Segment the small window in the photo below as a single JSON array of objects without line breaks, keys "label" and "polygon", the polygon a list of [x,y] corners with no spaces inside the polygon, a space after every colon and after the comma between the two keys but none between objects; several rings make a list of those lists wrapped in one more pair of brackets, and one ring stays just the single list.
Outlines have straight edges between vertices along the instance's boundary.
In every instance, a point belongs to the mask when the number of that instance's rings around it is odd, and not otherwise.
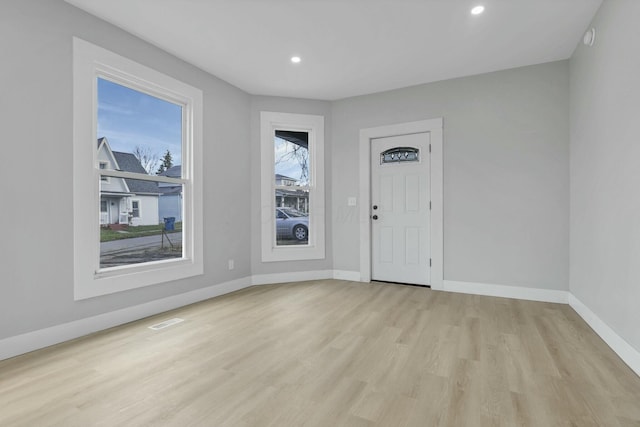
[{"label": "small window", "polygon": [[309,245],[309,195],[310,191],[309,178],[311,171],[309,151],[309,132],[303,131],[291,131],[275,129],[274,141],[275,199],[276,206],[280,207],[277,213],[276,230],[276,246]]},{"label": "small window", "polygon": [[108,208],[108,202],[105,200],[101,200],[100,203],[100,212],[102,213],[106,213]]},{"label": "small window", "polygon": [[281,113],[261,112],[262,198],[262,225],[262,261],[276,261],[314,259],[321,259],[325,257],[324,240],[324,118],[320,116]]},{"label": "small window", "polygon": [[415,162],[419,161],[419,149],[410,147],[395,147],[397,148],[392,148],[381,153],[381,164],[390,163],[411,162]]},{"label": "small window", "polygon": [[[105,161],[100,161],[99,164],[99,169],[101,170],[105,170],[109,169],[109,163]],[[104,182],[109,183],[109,177],[107,176],[101,175],[101,181]]]},{"label": "small window", "polygon": [[140,216],[140,201],[138,200],[132,200],[132,217],[135,218],[139,218]]}]

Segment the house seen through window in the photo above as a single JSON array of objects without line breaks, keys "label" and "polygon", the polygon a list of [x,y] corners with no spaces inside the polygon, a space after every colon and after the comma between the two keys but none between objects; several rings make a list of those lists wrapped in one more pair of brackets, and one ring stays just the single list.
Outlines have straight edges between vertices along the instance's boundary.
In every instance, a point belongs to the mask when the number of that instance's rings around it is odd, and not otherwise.
[{"label": "house seen through window", "polygon": [[[98,76],[97,134],[95,140],[100,178],[100,269],[178,258],[183,258],[182,219],[182,184],[162,182],[170,170],[172,178],[182,178],[180,171],[183,135],[183,110],[182,106]],[[113,171],[126,173],[117,175]]]}]

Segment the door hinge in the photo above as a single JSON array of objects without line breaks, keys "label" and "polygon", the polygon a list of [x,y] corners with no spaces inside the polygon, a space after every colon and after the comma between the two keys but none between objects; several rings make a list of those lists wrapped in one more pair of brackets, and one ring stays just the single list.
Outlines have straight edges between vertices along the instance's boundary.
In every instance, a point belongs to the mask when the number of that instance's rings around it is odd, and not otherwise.
[{"label": "door hinge", "polygon": [[429,205],[429,210],[433,209],[432,208],[432,203],[430,200]]},{"label": "door hinge", "polygon": [[429,153],[431,153],[431,144],[429,144]]},{"label": "door hinge", "polygon": [[429,264],[431,268],[432,265],[432,260],[430,257]]}]

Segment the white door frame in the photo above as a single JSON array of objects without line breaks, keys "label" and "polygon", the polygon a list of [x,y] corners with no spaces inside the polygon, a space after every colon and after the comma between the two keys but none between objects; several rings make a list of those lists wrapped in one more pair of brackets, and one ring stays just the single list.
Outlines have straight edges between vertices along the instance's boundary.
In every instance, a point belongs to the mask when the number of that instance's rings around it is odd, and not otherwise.
[{"label": "white door frame", "polygon": [[363,129],[360,130],[360,143],[359,158],[360,174],[359,178],[360,184],[360,276],[362,282],[370,282],[371,278],[371,168],[371,139],[417,133],[429,132],[431,137],[431,199],[432,205],[430,222],[431,240],[430,238],[432,263],[431,270],[431,288],[437,290],[443,290],[443,118],[432,119]]}]

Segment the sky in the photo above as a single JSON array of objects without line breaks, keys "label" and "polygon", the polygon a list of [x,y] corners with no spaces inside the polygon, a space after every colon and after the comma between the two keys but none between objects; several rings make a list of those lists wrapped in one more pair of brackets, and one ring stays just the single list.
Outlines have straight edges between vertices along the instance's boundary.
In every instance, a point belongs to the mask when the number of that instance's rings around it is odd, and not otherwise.
[{"label": "sky", "polygon": [[[106,137],[113,151],[132,153],[136,146],[150,149],[161,160],[167,150],[171,152],[173,165],[181,165],[182,107],[166,101],[129,88],[98,77],[98,103],[97,138]],[[301,176],[301,168],[299,160],[290,155],[292,149],[295,145],[276,136],[275,141],[275,152],[276,158],[275,173],[284,175],[299,180]],[[306,179],[298,182],[299,186],[307,184]],[[155,166],[154,171],[158,168],[160,162]]]},{"label": "sky", "polygon": [[98,118],[97,122],[98,133],[97,138],[106,137],[113,151],[132,153],[136,146],[147,147],[161,160],[167,150],[171,152],[174,165],[181,165],[182,115],[182,107],[177,105],[109,81],[98,77]]}]

